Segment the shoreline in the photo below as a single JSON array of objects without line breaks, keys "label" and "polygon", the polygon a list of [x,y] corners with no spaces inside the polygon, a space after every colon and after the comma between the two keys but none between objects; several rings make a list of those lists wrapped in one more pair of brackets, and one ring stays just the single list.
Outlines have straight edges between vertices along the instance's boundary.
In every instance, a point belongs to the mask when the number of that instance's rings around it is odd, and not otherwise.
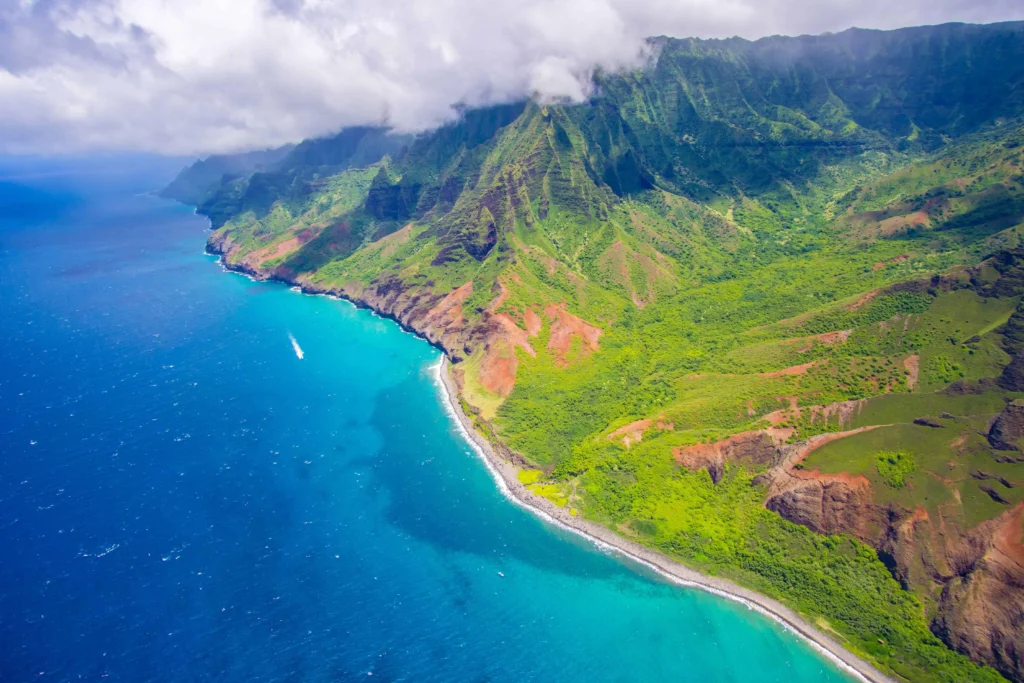
[{"label": "shoreline", "polygon": [[703,574],[658,552],[621,536],[605,526],[571,515],[566,508],[561,508],[529,491],[517,478],[518,467],[498,455],[491,443],[478,432],[462,409],[457,390],[449,372],[451,362],[446,349],[392,315],[382,313],[368,303],[354,299],[340,292],[317,289],[228,263],[224,251],[212,249],[208,242],[205,253],[217,257],[218,264],[226,271],[242,275],[255,282],[274,281],[296,288],[303,294],[337,298],[395,323],[403,330],[425,341],[440,351],[440,360],[432,369],[443,407],[474,452],[480,457],[502,495],[516,505],[547,522],[590,541],[600,548],[643,566],[675,585],[698,589],[741,604],[774,621],[809,644],[813,649],[845,673],[864,683],[898,683],[854,654],[780,602],[727,580]]},{"label": "shoreline", "polygon": [[897,683],[893,679],[860,658],[780,602],[727,580],[705,575],[662,554],[619,535],[607,527],[572,515],[568,511],[529,491],[517,478],[518,467],[499,456],[490,443],[477,431],[463,410],[449,370],[452,364],[443,352],[441,358],[434,368],[435,380],[445,408],[470,446],[483,461],[502,494],[512,502],[547,522],[589,540],[599,547],[644,566],[676,585],[698,589],[740,603],[775,621],[802,639],[844,672],[866,683]]}]

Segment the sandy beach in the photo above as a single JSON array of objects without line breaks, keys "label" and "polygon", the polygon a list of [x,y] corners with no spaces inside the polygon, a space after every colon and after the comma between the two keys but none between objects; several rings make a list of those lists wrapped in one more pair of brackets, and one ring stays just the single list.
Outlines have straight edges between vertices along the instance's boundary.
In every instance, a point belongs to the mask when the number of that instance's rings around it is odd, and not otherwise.
[{"label": "sandy beach", "polygon": [[437,383],[450,413],[469,442],[484,461],[502,492],[512,501],[549,522],[587,538],[603,549],[610,550],[653,570],[674,583],[707,591],[719,596],[737,601],[775,620],[810,643],[814,648],[857,679],[874,683],[895,683],[895,679],[887,676],[843,647],[839,642],[827,635],[781,603],[727,580],[702,574],[659,553],[618,535],[606,527],[572,515],[568,511],[529,491],[517,478],[518,467],[499,456],[490,443],[477,431],[463,410],[450,371],[451,363],[444,354],[436,367]]}]

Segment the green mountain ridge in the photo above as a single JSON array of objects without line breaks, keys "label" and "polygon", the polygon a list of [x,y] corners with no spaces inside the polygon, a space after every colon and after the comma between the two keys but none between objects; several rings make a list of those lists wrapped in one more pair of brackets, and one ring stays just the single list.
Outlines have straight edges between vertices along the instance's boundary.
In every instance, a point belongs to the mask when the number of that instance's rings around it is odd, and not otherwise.
[{"label": "green mountain ridge", "polygon": [[540,495],[706,573],[724,576],[780,600],[892,676],[915,681],[1024,680],[1024,455],[1024,417],[1013,406],[1024,394],[1020,338],[1024,264],[1024,22],[980,26],[964,24],[757,40],[651,39],[656,58],[644,70],[595,76],[594,97],[582,104],[515,103],[465,111],[459,120],[418,136],[395,136],[380,128],[349,129],[332,138],[308,141],[265,162],[223,159],[185,169],[168,194],[192,202],[214,223],[209,245],[230,267],[349,297],[398,320],[447,350],[464,404],[480,431],[527,464],[523,479]]},{"label": "green mountain ridge", "polygon": [[295,145],[286,145],[278,148],[257,151],[240,154],[214,155],[198,161],[181,171],[171,183],[161,191],[161,196],[185,203],[198,205],[204,202],[210,193],[218,189],[220,185],[229,183],[235,179],[247,177],[256,172],[272,167],[278,163],[293,149]]}]

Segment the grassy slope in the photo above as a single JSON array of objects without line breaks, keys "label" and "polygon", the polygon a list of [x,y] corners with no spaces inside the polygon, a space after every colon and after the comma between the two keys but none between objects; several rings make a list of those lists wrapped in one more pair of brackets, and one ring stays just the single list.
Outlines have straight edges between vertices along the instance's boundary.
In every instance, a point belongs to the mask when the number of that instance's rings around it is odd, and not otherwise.
[{"label": "grassy slope", "polygon": [[[943,184],[927,187],[902,181],[917,175],[903,171],[868,188],[834,227],[840,239],[809,254],[778,259],[743,278],[682,289],[666,302],[619,318],[608,330],[601,354],[568,369],[557,368],[544,358],[526,358],[518,388],[499,411],[498,429],[515,448],[532,456],[578,497],[573,501],[584,513],[705,570],[726,575],[756,587],[822,619],[855,648],[915,680],[950,680],[986,676],[930,645],[921,603],[898,590],[889,575],[851,561],[864,546],[815,537],[762,509],[763,494],[750,485],[750,473],[734,472],[716,487],[705,473],[680,472],[669,456],[673,447],[719,438],[759,426],[761,416],[788,404],[778,397],[795,397],[802,406],[865,398],[885,391],[918,399],[911,407],[869,403],[856,424],[899,422],[948,411],[967,424],[983,423],[1002,408],[1002,398],[970,397],[965,400],[908,392],[904,361],[911,354],[920,356],[919,392],[933,391],[955,380],[995,376],[1008,360],[994,331],[1014,312],[1021,290],[1000,298],[985,298],[968,289],[937,295],[923,292],[881,295],[850,311],[864,295],[892,282],[928,275],[961,262],[972,262],[998,244],[1016,244],[1022,217],[1014,205],[1019,196],[1020,160],[1008,161],[1002,146],[970,144],[951,160],[926,165],[950,170],[930,175],[938,182],[955,176],[962,206],[930,224],[883,240],[847,229],[863,203],[876,210],[874,187],[885,187],[895,202],[909,196],[911,205],[949,189]],[[970,437],[969,456],[949,472],[942,454],[960,434],[904,424],[832,443],[807,463],[827,471],[866,473],[874,481],[873,456],[879,450],[905,447],[926,455],[906,488],[893,498],[909,507],[937,505],[961,494],[964,522],[968,528],[1003,511],[966,473],[979,469],[1019,480],[1021,466],[996,463],[980,438]],[[674,424],[670,432],[649,428],[641,444],[628,449],[605,436],[615,428],[646,416]],[[1014,197],[1000,208],[1009,218],[971,215],[995,186]],[[792,419],[797,439],[840,426]],[[803,375],[764,377],[765,373],[813,361],[819,363]],[[845,343],[822,343],[812,335],[852,329]],[[1005,491],[1013,503],[1020,499],[1019,489]],[[922,582],[919,599],[930,598]],[[823,586],[819,595],[806,586]]]},{"label": "grassy slope", "polygon": [[[603,98],[586,107],[515,105],[468,113],[465,120],[414,141],[402,154],[283,189],[236,179],[220,193],[237,203],[221,231],[237,244],[234,261],[296,239],[296,249],[261,262],[262,269],[328,287],[397,280],[413,291],[442,294],[473,281],[473,294],[461,307],[467,326],[501,312],[525,329],[531,311],[543,324],[530,341],[535,357],[519,348],[515,388],[508,397],[486,390],[480,380],[487,353],[479,345],[466,359],[465,399],[481,410],[491,430],[538,467],[530,482],[551,498],[704,571],[730,577],[792,605],[861,653],[913,681],[998,678],[947,649],[927,630],[931,588],[924,582],[904,592],[870,548],[849,537],[821,537],[766,510],[754,471],[731,465],[721,483],[677,467],[671,450],[766,425],[763,416],[783,408],[870,398],[854,424],[899,424],[835,442],[815,453],[807,466],[866,475],[880,492],[909,507],[961,500],[964,525],[973,525],[1005,509],[979,490],[971,468],[1018,480],[1020,466],[994,462],[977,437],[965,441],[967,457],[950,470],[944,457],[961,431],[912,426],[913,418],[947,412],[968,432],[1000,409],[1003,395],[956,397],[934,393],[953,380],[996,376],[1008,360],[998,331],[1024,294],[1020,287],[979,295],[1000,274],[986,268],[974,284],[963,274],[955,287],[884,289],[977,263],[995,249],[1017,247],[1024,227],[1023,129],[1005,116],[1022,114],[1017,90],[1006,86],[1005,68],[1022,51],[1016,32],[941,26],[931,34],[860,32],[827,38],[757,41],[678,41],[665,44],[656,69],[602,79]],[[544,308],[555,303],[602,330],[597,353],[573,336],[566,351],[553,350],[554,322]],[[917,466],[903,489],[887,489],[874,464],[877,450],[913,451]],[[795,440],[840,426],[805,413],[784,418]],[[644,418],[652,421],[638,445],[607,438],[615,429]],[[912,355],[920,362],[916,387],[906,362]],[[772,374],[812,362],[803,374]]]}]

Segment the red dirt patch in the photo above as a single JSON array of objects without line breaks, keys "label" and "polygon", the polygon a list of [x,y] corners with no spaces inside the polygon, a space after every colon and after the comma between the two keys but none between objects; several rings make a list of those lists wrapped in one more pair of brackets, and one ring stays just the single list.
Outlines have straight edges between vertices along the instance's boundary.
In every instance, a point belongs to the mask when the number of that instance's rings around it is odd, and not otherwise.
[{"label": "red dirt patch", "polygon": [[868,303],[877,295],[879,290],[874,290],[863,295],[855,302],[847,307],[848,310],[856,310]]},{"label": "red dirt patch", "polygon": [[903,362],[904,368],[908,371],[907,380],[907,386],[909,389],[913,389],[917,386],[919,378],[919,369],[920,357],[916,353],[907,357]]},{"label": "red dirt patch", "polygon": [[993,543],[993,549],[1003,555],[1006,559],[1024,569],[1024,501],[1016,505],[1013,509],[1004,514],[1004,518],[994,534]]},{"label": "red dirt patch", "polygon": [[872,271],[876,271],[880,270],[888,265],[900,263],[904,262],[909,260],[909,255],[903,254],[887,260],[879,262],[873,265]]},{"label": "red dirt patch", "polygon": [[847,330],[844,330],[820,334],[815,336],[814,338],[827,345],[832,345],[838,343],[844,342],[848,339],[852,332],[852,328]]},{"label": "red dirt patch", "polygon": [[260,268],[264,262],[284,256],[298,248],[300,245],[300,241],[296,236],[272,246],[266,247],[250,254],[241,260],[253,268]]},{"label": "red dirt patch", "polygon": [[814,347],[814,343],[817,342],[827,345],[831,345],[844,342],[848,339],[853,330],[851,329],[794,338],[783,340],[779,343],[787,345],[792,345],[801,344],[801,347],[796,352],[803,353],[810,350]]},{"label": "red dirt patch", "polygon": [[672,431],[674,428],[674,423],[665,421],[664,416],[659,416],[656,420],[649,418],[635,421],[617,429],[609,434],[606,438],[610,440],[621,438],[623,445],[628,449],[632,445],[641,441],[645,431],[652,427],[661,431]]},{"label": "red dirt patch", "polygon": [[864,475],[854,475],[846,472],[823,474],[818,468],[811,470],[806,470],[794,469],[789,471],[790,475],[797,479],[808,480],[815,480],[824,483],[844,483],[852,489],[871,489],[870,482]]},{"label": "red dirt patch", "polygon": [[498,335],[492,333],[488,334],[488,342],[494,337],[503,338],[515,346],[521,346],[533,357],[536,353],[530,344],[527,339],[528,333],[516,325],[516,324],[509,315],[502,313],[493,316],[491,320],[497,322],[500,327],[501,331]]},{"label": "red dirt patch", "polygon": [[929,215],[923,210],[903,215],[894,216],[884,219],[878,223],[878,231],[881,236],[889,237],[897,233],[901,230],[922,225],[929,225],[930,221]]},{"label": "red dirt patch", "polygon": [[623,445],[628,449],[633,443],[637,443],[642,440],[643,432],[647,430],[653,423],[653,419],[641,419],[633,422],[617,429],[605,437],[609,440],[614,440],[621,437]]},{"label": "red dirt patch", "polygon": [[833,416],[837,416],[841,427],[850,424],[854,415],[859,412],[865,401],[859,400],[836,402],[824,406],[818,405],[801,408],[797,403],[797,396],[780,397],[788,400],[791,406],[765,414],[762,418],[766,420],[773,425],[778,425],[784,422],[801,418],[805,411],[810,413],[812,425],[819,420],[827,421]]},{"label": "red dirt patch", "polygon": [[559,305],[549,304],[545,307],[544,311],[551,324],[551,333],[547,347],[556,357],[556,364],[564,366],[570,363],[566,356],[571,347],[573,336],[579,336],[582,341],[582,351],[585,356],[599,349],[598,341],[602,331],[598,328],[587,323],[578,317],[566,311],[564,303]]},{"label": "red dirt patch", "polygon": [[764,430],[763,431],[771,436],[774,441],[779,444],[786,443],[795,432],[795,428],[787,427],[788,428],[771,427]]},{"label": "red dirt patch", "polygon": [[518,366],[518,360],[513,356],[499,356],[488,354],[481,364],[479,378],[481,385],[488,391],[503,396],[508,396],[514,387]]},{"label": "red dirt patch", "polygon": [[722,472],[722,464],[727,461],[745,461],[758,465],[770,464],[774,458],[781,443],[775,430],[754,430],[740,433],[714,443],[702,443],[674,448],[672,454],[679,465],[690,470],[707,468],[716,484]]},{"label": "red dirt patch", "polygon": [[424,326],[443,329],[454,327],[461,327],[463,320],[461,304],[473,293],[473,285],[471,280],[449,293],[427,313],[424,319]]},{"label": "red dirt patch", "polygon": [[524,321],[528,335],[532,337],[536,337],[542,329],[542,320],[539,314],[532,308],[528,308],[524,314]]},{"label": "red dirt patch", "polygon": [[820,361],[815,361],[789,367],[784,369],[765,373],[759,373],[759,376],[769,378],[775,377],[800,375],[804,374],[807,370],[816,365]]},{"label": "red dirt patch", "polygon": [[507,300],[509,296],[508,290],[500,280],[496,282],[499,291],[498,296],[488,305],[487,310],[489,313],[493,313],[499,309]]},{"label": "red dirt patch", "polygon": [[527,332],[518,327],[509,315],[502,313],[489,318],[486,336],[484,356],[480,367],[479,380],[484,389],[504,397],[509,395],[514,387],[518,366],[517,347],[523,348],[530,356],[535,356],[536,352],[527,339]]},{"label": "red dirt patch", "polygon": [[788,400],[789,404],[789,408],[784,408],[765,414],[762,419],[766,420],[773,425],[777,425],[793,417],[800,417],[800,409],[798,406],[798,396],[785,396],[783,397],[776,397],[780,400]]}]

